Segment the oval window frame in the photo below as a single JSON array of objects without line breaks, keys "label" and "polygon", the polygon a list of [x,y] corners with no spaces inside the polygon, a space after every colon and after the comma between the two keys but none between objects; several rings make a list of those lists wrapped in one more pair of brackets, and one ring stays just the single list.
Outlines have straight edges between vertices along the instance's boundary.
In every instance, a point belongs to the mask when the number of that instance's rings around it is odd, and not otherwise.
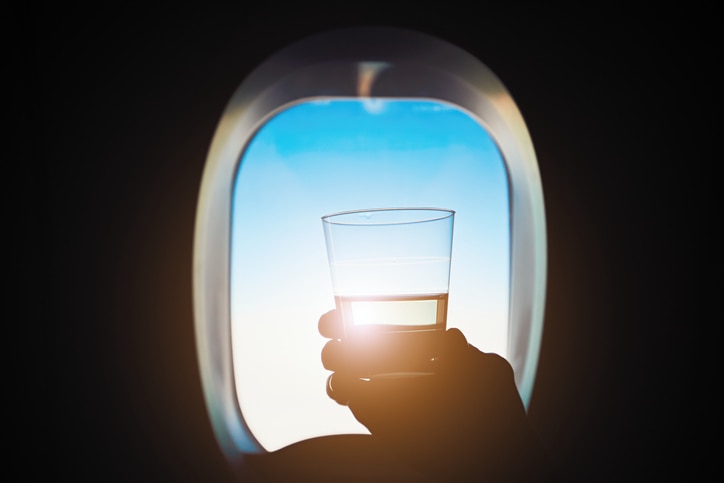
[{"label": "oval window frame", "polygon": [[542,187],[534,148],[524,120],[509,92],[493,72],[478,59],[453,44],[420,32],[388,27],[357,27],[326,32],[299,41],[273,55],[250,74],[237,89],[224,110],[211,143],[202,177],[197,209],[193,261],[193,297],[196,343],[204,397],[215,435],[227,459],[235,466],[243,463],[243,454],[264,451],[246,424],[237,401],[232,354],[230,303],[230,252],[233,181],[245,148],[260,128],[276,114],[290,105],[315,99],[342,98],[424,98],[449,103],[466,112],[486,129],[497,145],[508,171],[510,204],[510,263],[508,359],[514,369],[517,387],[527,410],[530,404],[542,336],[546,277],[546,230]]}]

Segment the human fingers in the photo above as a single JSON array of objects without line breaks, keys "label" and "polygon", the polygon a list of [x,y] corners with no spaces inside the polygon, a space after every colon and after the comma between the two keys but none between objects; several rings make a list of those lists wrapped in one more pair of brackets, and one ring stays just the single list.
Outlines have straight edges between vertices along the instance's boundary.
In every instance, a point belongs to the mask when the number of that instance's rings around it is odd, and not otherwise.
[{"label": "human fingers", "polygon": [[339,312],[335,309],[334,309],[327,312],[321,316],[318,322],[318,331],[323,337],[331,339],[341,339],[344,335],[344,331],[342,321]]},{"label": "human fingers", "polygon": [[321,354],[323,366],[327,369],[333,371],[341,371],[360,376],[369,376],[373,374],[396,372],[435,372],[438,337],[434,334],[380,333],[359,331],[352,336],[341,339],[333,339],[327,342],[323,348]]},{"label": "human fingers", "polygon": [[342,340],[332,339],[323,346],[321,353],[321,359],[324,368],[330,371],[335,371],[343,369],[346,365],[345,358],[344,342]]},{"label": "human fingers", "polygon": [[331,371],[338,371],[361,377],[367,377],[374,373],[385,372],[397,372],[405,369],[412,370],[411,365],[420,366],[427,366],[432,364],[431,358],[424,353],[417,354],[414,348],[403,346],[393,339],[385,338],[350,338],[346,339],[331,339],[323,347],[321,353],[321,360],[324,368]]},{"label": "human fingers", "polygon": [[369,382],[368,380],[342,372],[334,372],[327,378],[326,385],[326,392],[329,397],[341,405],[348,405],[350,401],[356,399],[360,394],[364,394],[365,387]]}]

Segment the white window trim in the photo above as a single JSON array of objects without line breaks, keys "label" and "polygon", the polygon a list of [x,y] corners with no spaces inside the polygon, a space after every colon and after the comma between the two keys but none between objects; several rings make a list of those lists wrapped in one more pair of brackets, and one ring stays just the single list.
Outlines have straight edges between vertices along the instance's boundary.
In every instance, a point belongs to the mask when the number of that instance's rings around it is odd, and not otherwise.
[{"label": "white window trim", "polygon": [[272,56],[248,76],[233,95],[221,117],[208,154],[200,189],[195,230],[193,269],[193,295],[197,348],[205,400],[215,434],[228,460],[233,464],[241,464],[244,453],[264,451],[245,423],[237,400],[232,354],[230,304],[230,253],[232,192],[236,172],[244,150],[259,128],[277,113],[293,105],[315,99],[380,97],[429,99],[452,104],[478,121],[489,133],[497,145],[506,164],[511,204],[509,334],[508,359],[515,372],[517,387],[527,409],[532,395],[542,334],[546,276],[546,231],[542,188],[535,152],[525,123],[514,101],[500,80],[479,60],[456,46],[422,33],[386,27],[360,27],[327,32],[298,42]]}]

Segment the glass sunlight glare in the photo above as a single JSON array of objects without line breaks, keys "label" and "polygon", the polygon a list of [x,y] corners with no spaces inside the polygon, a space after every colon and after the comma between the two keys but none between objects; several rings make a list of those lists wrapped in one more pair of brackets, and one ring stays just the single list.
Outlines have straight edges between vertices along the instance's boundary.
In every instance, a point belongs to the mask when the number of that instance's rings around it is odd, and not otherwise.
[{"label": "glass sunlight glare", "polygon": [[356,301],[351,303],[353,320],[355,325],[385,325],[389,324],[406,325],[417,325],[422,322],[419,321],[436,320],[437,316],[437,306],[438,304],[436,300],[422,300],[408,301],[404,307],[392,301],[384,300]]}]

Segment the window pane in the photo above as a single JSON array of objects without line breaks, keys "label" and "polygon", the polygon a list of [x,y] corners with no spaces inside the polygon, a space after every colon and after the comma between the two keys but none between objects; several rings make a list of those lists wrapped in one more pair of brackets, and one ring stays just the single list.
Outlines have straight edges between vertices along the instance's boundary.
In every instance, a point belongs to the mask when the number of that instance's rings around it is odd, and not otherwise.
[{"label": "window pane", "polygon": [[338,211],[385,207],[437,207],[455,210],[447,327],[458,327],[480,350],[507,355],[510,224],[508,180],[501,154],[485,129],[466,113],[450,105],[430,100],[336,99],[301,103],[286,109],[263,125],[243,154],[234,183],[231,244],[231,312],[234,367],[239,401],[244,417],[260,444],[270,451],[303,439],[330,434],[367,432],[350,413],[327,397],[324,384],[329,373],[322,367],[320,353],[325,341],[317,332],[318,317],[335,306],[320,216]]}]

